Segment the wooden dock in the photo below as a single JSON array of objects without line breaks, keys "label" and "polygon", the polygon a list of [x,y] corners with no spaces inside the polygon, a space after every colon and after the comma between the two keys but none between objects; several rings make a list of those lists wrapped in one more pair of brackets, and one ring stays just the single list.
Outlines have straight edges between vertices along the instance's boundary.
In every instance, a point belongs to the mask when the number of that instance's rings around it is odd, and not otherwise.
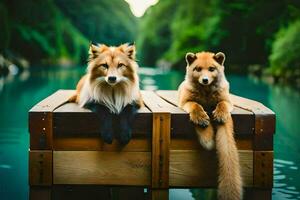
[{"label": "wooden dock", "polygon": [[[139,186],[141,190],[129,189],[140,195],[137,199],[149,198],[156,199],[168,199],[168,188],[205,188],[217,186],[217,166],[216,151],[205,151],[198,143],[193,125],[189,120],[189,115],[177,107],[177,91],[142,91],[145,107],[140,109],[135,119],[133,130],[133,138],[128,145],[122,147],[115,141],[111,144],[105,144],[100,137],[100,124],[95,114],[88,110],[81,108],[76,103],[66,103],[67,99],[75,92],[71,90],[59,90],[36,105],[29,111],[29,129],[30,135],[29,168],[30,199],[64,199],[78,197],[88,190],[87,195],[96,191],[97,195],[106,195],[104,188],[108,186]],[[273,183],[273,135],[275,131],[275,114],[261,103],[237,96],[231,95],[234,104],[233,117],[236,140],[240,157],[241,170],[245,188],[245,199],[271,199],[271,195]],[[122,193],[123,200],[127,198],[122,188],[117,187],[117,191]],[[149,195],[143,195],[143,187],[150,189]]]}]

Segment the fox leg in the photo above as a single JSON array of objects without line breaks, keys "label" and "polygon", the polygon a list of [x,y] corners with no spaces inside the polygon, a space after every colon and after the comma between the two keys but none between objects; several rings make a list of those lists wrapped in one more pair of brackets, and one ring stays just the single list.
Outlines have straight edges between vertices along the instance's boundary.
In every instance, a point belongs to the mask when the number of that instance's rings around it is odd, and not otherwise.
[{"label": "fox leg", "polygon": [[187,101],[182,107],[188,114],[189,112],[190,119],[193,123],[202,127],[206,127],[210,124],[209,117],[201,105],[197,103],[192,101]]},{"label": "fox leg", "polygon": [[124,145],[128,143],[132,137],[132,129],[133,121],[138,109],[138,106],[134,104],[134,105],[129,104],[129,105],[126,106],[119,115],[118,117],[119,119],[119,125],[117,129],[118,130],[116,136],[120,143]]},{"label": "fox leg", "polygon": [[205,149],[209,150],[213,149],[215,145],[214,138],[214,132],[213,128],[211,124],[210,123],[207,127],[203,128],[199,126],[196,125],[195,128],[200,143]]},{"label": "fox leg", "polygon": [[105,143],[111,144],[113,140],[113,115],[107,107],[103,105],[96,103],[90,103],[85,106],[86,107],[90,109],[94,112],[96,113],[100,120],[101,124],[101,125],[100,129],[101,137]]}]

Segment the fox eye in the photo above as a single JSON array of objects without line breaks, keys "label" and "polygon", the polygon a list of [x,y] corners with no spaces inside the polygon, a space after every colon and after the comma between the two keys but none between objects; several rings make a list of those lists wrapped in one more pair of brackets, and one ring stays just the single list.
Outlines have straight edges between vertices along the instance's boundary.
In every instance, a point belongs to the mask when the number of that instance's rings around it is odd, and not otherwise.
[{"label": "fox eye", "polygon": [[196,67],[195,69],[194,67],[194,71],[201,72],[202,68],[200,67]]},{"label": "fox eye", "polygon": [[215,67],[209,67],[209,71],[211,72],[215,71]]},{"label": "fox eye", "polygon": [[106,69],[110,68],[109,67],[107,63],[104,63],[100,65],[102,67]]},{"label": "fox eye", "polygon": [[125,67],[126,67],[126,65],[122,63],[119,63],[118,66],[118,68]]}]

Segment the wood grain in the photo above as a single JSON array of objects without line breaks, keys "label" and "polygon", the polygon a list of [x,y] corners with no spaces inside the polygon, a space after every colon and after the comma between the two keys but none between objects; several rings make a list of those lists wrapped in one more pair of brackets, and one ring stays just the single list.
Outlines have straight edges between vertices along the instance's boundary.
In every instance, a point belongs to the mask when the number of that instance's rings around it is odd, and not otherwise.
[{"label": "wood grain", "polygon": [[[170,150],[170,187],[217,187],[217,160],[215,151],[211,151],[179,150]],[[253,186],[253,151],[239,150],[240,162],[243,181],[245,186],[249,187]]]},{"label": "wood grain", "polygon": [[141,186],[146,185],[150,185],[151,179],[151,153],[147,152],[112,152],[90,151],[53,151],[53,184],[76,184],[119,185],[136,185]]},{"label": "wood grain", "polygon": [[273,186],[273,151],[254,151],[254,186],[258,188],[272,188]]},{"label": "wood grain", "polygon": [[168,113],[153,113],[153,122],[152,145],[152,183],[151,187],[154,188],[168,188],[169,186],[169,168],[170,134],[170,114]]},{"label": "wood grain", "polygon": [[33,151],[29,151],[29,182],[30,186],[51,186],[52,184],[52,151],[32,150]]}]

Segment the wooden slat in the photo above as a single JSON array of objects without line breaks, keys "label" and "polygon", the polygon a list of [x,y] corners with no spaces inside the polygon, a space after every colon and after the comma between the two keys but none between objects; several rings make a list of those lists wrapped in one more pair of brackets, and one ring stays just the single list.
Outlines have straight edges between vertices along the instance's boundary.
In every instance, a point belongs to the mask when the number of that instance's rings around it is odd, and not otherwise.
[{"label": "wooden slat", "polygon": [[51,186],[52,184],[52,151],[36,150],[29,152],[29,184],[32,186]]},{"label": "wooden slat", "polygon": [[150,152],[151,150],[151,140],[148,138],[135,138],[131,139],[129,143],[126,145],[120,145],[115,139],[112,144],[107,144],[102,141],[99,134],[95,135],[97,136],[90,136],[92,137],[87,136],[75,137],[56,137],[53,144],[53,149],[56,150],[69,150],[73,151],[76,150],[83,151],[81,150],[91,151],[95,150],[100,151],[128,151],[145,152],[143,151]]},{"label": "wooden slat", "polygon": [[53,184],[86,184],[109,185],[137,185],[141,186],[146,185],[150,185],[151,179],[150,180],[151,153],[147,152],[112,152],[90,151],[53,151]]},{"label": "wooden slat", "polygon": [[[203,148],[200,144],[198,139],[195,134],[195,137],[193,138],[172,138],[170,146],[170,150],[203,150]],[[252,142],[252,136],[245,135],[247,136],[240,135],[236,135],[235,140],[236,140],[237,148],[240,150],[251,150],[253,149]]]},{"label": "wooden slat", "polygon": [[[233,111],[231,112],[234,124],[235,124],[234,128],[235,134],[242,135],[249,135],[254,133],[254,117],[253,113],[247,110],[239,108],[240,107],[234,107]],[[189,135],[193,135],[195,134],[194,125],[190,122],[188,114],[183,111],[182,113],[172,113],[171,125],[172,127],[172,136],[180,136],[180,137]],[[159,96],[175,106],[178,106],[178,93],[177,91],[169,90],[161,90],[163,91],[158,91],[156,92]],[[183,127],[182,124],[186,124]]]},{"label": "wooden slat", "polygon": [[30,112],[29,115],[29,122],[30,142],[30,149],[33,150],[50,150],[52,149],[52,145],[53,139],[52,140],[53,135],[52,120],[52,113],[50,112]]},{"label": "wooden slat", "polygon": [[51,194],[52,190],[53,189],[49,186],[48,188],[48,186],[44,187],[38,186],[31,186],[29,190],[29,200],[52,200]]},{"label": "wooden slat", "polygon": [[254,188],[245,188],[244,194],[243,197],[244,200],[271,200],[272,198],[272,189],[268,189]]},{"label": "wooden slat", "polygon": [[169,200],[169,190],[167,189],[151,189],[150,191],[151,195],[150,193],[151,196],[151,200]]},{"label": "wooden slat", "polygon": [[50,112],[54,110],[58,107],[64,103],[68,101],[68,100],[75,92],[75,90],[58,90],[58,91],[49,96],[34,106],[29,112]]},{"label": "wooden slat", "polygon": [[273,151],[254,151],[254,186],[258,188],[272,188],[273,186]]},{"label": "wooden slat", "polygon": [[[177,150],[170,150],[170,186],[175,187],[217,187],[217,163],[216,152],[212,151]],[[241,170],[243,181],[245,186],[249,187],[253,186],[253,151],[243,150],[239,150]]]},{"label": "wooden slat", "polygon": [[[84,136],[90,134],[94,134],[95,136],[99,135],[100,128],[101,124],[98,119],[95,113],[92,113],[90,110],[79,107],[78,104],[72,103],[67,103],[54,110],[53,114],[54,138],[61,136],[75,137]],[[140,109],[135,117],[133,125],[133,138],[136,135],[142,135],[146,137],[150,137],[152,130],[152,114],[148,109],[144,107],[144,108]]]},{"label": "wooden slat", "polygon": [[170,114],[168,113],[154,113],[153,116],[153,122],[152,145],[152,188],[168,188],[169,186],[169,160],[170,132]]},{"label": "wooden slat", "polygon": [[56,108],[68,101],[69,97],[74,94],[74,90],[59,90],[43,100],[34,106],[29,112],[29,121],[30,143],[30,149],[48,149],[48,150],[52,149],[52,111]]}]

